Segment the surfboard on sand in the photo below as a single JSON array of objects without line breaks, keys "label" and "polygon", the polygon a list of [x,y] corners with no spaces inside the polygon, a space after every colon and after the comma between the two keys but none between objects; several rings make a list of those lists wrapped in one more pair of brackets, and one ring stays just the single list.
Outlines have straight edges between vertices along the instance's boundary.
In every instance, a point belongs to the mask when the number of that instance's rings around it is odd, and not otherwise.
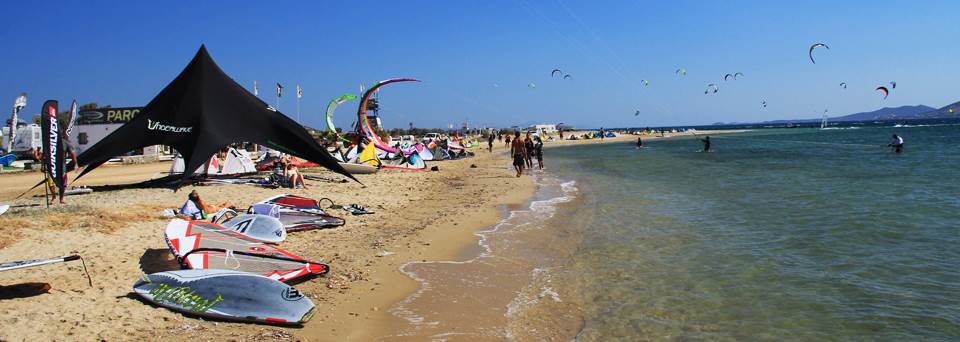
[{"label": "surfboard on sand", "polygon": [[184,269],[226,269],[254,273],[285,282],[311,275],[325,274],[330,270],[326,264],[307,260],[271,245],[266,244],[230,230],[211,222],[174,219],[166,227],[164,237],[172,252]]},{"label": "surfboard on sand", "polygon": [[279,219],[267,215],[249,214],[238,214],[230,208],[224,208],[215,215],[213,221],[228,229],[239,233],[256,240],[275,244],[284,241],[287,235],[287,231],[284,225]]},{"label": "surfboard on sand", "polygon": [[189,314],[220,319],[274,324],[297,325],[307,322],[314,313],[314,303],[293,287],[279,281],[259,275],[230,270],[206,269],[204,270],[182,270],[162,272],[147,275],[133,284],[133,291],[148,302],[177,311]]}]

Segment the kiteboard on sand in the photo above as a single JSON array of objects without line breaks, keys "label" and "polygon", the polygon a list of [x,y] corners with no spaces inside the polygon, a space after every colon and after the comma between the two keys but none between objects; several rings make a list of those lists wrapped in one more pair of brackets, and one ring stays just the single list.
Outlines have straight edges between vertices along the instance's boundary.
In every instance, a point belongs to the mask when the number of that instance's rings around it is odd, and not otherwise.
[{"label": "kiteboard on sand", "polygon": [[306,322],[313,316],[315,307],[311,300],[294,288],[277,280],[254,274],[229,270],[204,269],[206,270],[183,270],[162,272],[146,275],[133,285],[134,292],[149,302],[180,312],[219,319],[276,324],[298,325]]},{"label": "kiteboard on sand", "polygon": [[0,205],[0,215],[1,215],[5,213],[9,210],[10,206],[11,205]]},{"label": "kiteboard on sand", "polygon": [[260,274],[270,278],[285,282],[306,276],[328,273],[329,269],[327,265],[319,262],[308,261],[291,253],[248,237],[211,222],[174,219],[167,226],[164,234],[166,242],[182,267],[189,269],[226,269]]}]

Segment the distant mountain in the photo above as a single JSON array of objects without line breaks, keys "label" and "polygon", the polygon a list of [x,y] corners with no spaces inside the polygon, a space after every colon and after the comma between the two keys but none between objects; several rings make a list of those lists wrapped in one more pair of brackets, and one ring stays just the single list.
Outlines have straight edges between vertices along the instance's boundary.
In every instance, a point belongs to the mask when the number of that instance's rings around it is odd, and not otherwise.
[{"label": "distant mountain", "polygon": [[[870,112],[864,112],[835,117],[828,117],[828,122],[861,121],[875,121],[898,120],[920,119],[943,118],[956,118],[958,113],[960,113],[960,102],[958,102],[939,109],[923,105],[894,107],[895,108],[886,107]],[[778,120],[760,122],[764,124],[808,123],[813,122],[820,122],[822,118],[810,119]],[[955,107],[954,112],[950,114],[949,109]],[[947,114],[938,114],[938,111],[942,111]]]},{"label": "distant mountain", "polygon": [[916,118],[923,119],[931,119],[954,118],[960,118],[960,101],[959,101],[937,109],[933,109],[929,111],[916,115]]},{"label": "distant mountain", "polygon": [[922,118],[931,118],[929,117],[919,117],[920,114],[936,111],[936,109],[925,105],[919,105],[915,106],[904,106],[892,108],[886,107],[881,109],[869,112],[858,113],[827,119],[830,121],[860,121],[883,120],[915,119]]}]

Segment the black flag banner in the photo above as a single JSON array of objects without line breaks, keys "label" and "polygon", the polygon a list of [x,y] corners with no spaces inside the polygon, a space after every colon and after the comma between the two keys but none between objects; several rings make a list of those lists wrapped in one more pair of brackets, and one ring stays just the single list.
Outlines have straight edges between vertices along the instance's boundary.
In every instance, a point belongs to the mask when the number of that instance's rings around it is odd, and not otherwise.
[{"label": "black flag banner", "polygon": [[64,192],[64,146],[57,120],[58,104],[57,100],[47,100],[42,107],[41,120],[43,163],[45,168],[46,176],[55,183],[60,192]]}]

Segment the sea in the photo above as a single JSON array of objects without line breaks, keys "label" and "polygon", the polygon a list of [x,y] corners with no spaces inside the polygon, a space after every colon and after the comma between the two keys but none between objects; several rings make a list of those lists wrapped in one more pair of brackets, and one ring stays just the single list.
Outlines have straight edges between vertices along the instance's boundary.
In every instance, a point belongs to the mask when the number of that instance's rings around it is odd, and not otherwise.
[{"label": "sea", "polygon": [[[960,124],[872,125],[819,128],[761,129],[735,134],[713,135],[711,152],[703,152],[699,136],[646,141],[641,149],[633,143],[598,143],[545,150],[546,170],[533,173],[539,188],[533,201],[520,207],[504,208],[504,221],[479,233],[480,243],[456,261],[411,263],[401,270],[421,282],[422,288],[391,311],[410,322],[410,328],[395,337],[418,336],[439,340],[678,341],[960,341]],[[905,137],[905,149],[899,155],[886,146],[894,133]]]}]

